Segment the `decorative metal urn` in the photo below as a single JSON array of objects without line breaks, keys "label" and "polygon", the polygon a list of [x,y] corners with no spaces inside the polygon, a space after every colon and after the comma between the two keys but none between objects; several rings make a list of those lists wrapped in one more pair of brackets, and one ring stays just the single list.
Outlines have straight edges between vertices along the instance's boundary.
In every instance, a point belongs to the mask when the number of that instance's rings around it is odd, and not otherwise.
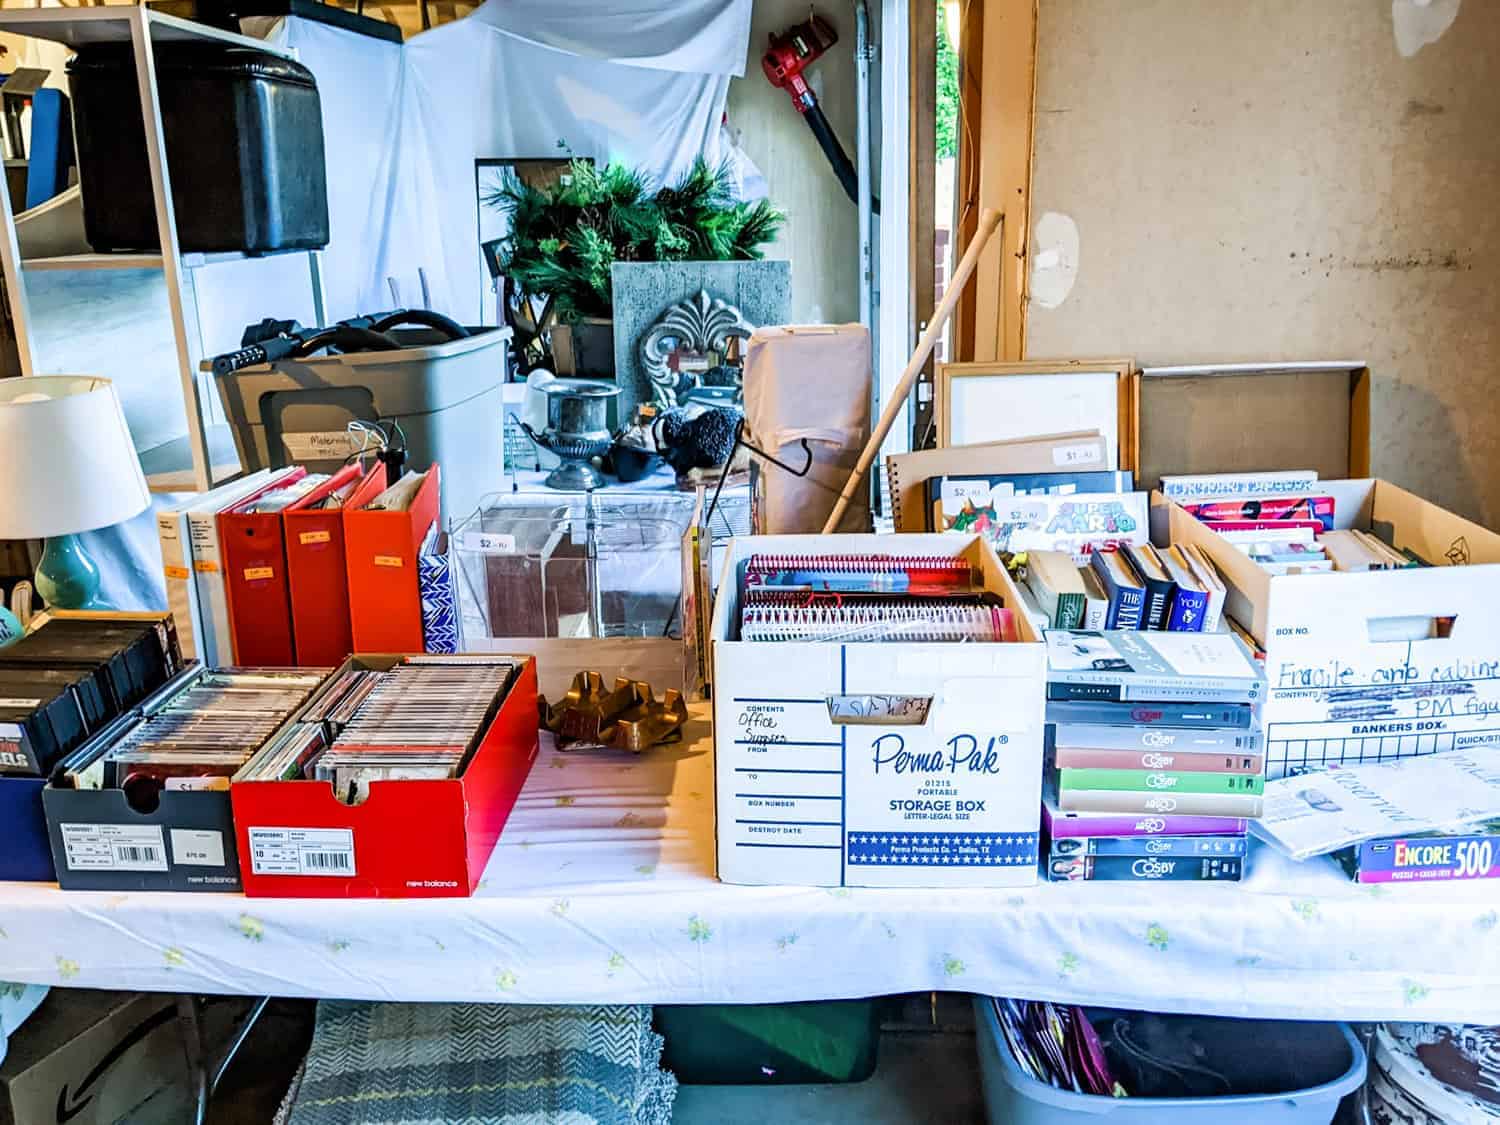
[{"label": "decorative metal urn", "polygon": [[545,384],[541,389],[548,397],[548,428],[540,435],[523,421],[522,428],[533,442],[559,456],[563,462],[544,480],[546,485],[555,489],[573,491],[591,490],[606,483],[606,478],[590,463],[593,458],[603,456],[611,446],[612,436],[608,426],[609,401],[620,393],[620,388],[613,384],[590,379],[560,378]]}]

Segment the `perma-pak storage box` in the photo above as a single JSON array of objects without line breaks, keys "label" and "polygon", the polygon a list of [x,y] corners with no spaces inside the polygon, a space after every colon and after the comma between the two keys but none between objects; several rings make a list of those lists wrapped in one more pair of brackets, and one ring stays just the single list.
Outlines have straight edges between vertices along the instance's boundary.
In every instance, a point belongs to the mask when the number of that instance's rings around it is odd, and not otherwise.
[{"label": "perma-pak storage box", "polygon": [[[370,782],[368,798],[357,804],[346,804],[335,796],[332,783],[325,780],[238,780],[255,762],[253,758],[231,784],[230,792],[245,892],[252,897],[461,897],[473,894],[538,752],[536,661],[517,655],[518,668],[494,712],[465,754],[455,777],[443,779],[387,779]],[[307,703],[311,710],[347,668],[387,670],[405,658],[397,655],[355,655]]]},{"label": "perma-pak storage box", "polygon": [[[718,877],[729,883],[837,886],[1019,886],[1036,882],[1042,766],[1045,654],[1003,566],[982,538],[953,535],[752,536],[733,540],[727,552],[710,630],[713,663]],[[1012,643],[873,643],[744,642],[738,639],[743,566],[756,553],[782,555],[963,556],[1006,606],[1014,608],[1021,641]]]},{"label": "perma-pak storage box", "polygon": [[1350,763],[1474,746],[1500,737],[1500,536],[1383,480],[1319,481],[1315,493],[1335,498],[1334,527],[1367,529],[1399,550],[1409,550],[1431,566],[1355,573],[1341,572],[1274,576],[1175,504],[1153,495],[1153,527],[1173,542],[1199,544],[1215,562],[1228,588],[1225,608],[1265,648],[1268,695],[1263,714],[1268,775],[1277,778],[1292,768],[1329,762]]}]

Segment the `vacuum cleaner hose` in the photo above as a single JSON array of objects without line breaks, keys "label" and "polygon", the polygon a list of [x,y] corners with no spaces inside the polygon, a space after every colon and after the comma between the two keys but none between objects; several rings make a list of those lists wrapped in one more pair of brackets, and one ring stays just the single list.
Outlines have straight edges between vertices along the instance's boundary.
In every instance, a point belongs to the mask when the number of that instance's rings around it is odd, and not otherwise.
[{"label": "vacuum cleaner hose", "polygon": [[417,325],[427,327],[443,333],[451,340],[468,338],[470,334],[468,330],[450,318],[439,313],[423,309],[415,309],[396,312],[385,315],[370,325],[371,331],[382,332],[399,325]]},{"label": "vacuum cleaner hose", "polygon": [[339,324],[318,333],[300,342],[289,358],[304,358],[325,347],[335,347],[344,352],[400,350],[401,345],[382,333],[345,324]]}]

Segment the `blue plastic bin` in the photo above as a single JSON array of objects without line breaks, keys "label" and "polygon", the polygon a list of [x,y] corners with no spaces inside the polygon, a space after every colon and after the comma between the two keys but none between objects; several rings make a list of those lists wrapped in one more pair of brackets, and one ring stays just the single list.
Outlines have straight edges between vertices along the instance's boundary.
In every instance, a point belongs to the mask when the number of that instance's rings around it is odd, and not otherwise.
[{"label": "blue plastic bin", "polygon": [[988,1125],[1072,1125],[1091,1117],[1107,1117],[1113,1125],[1330,1125],[1341,1099],[1364,1082],[1366,1070],[1366,1053],[1347,1024],[1323,1024],[1335,1048],[1341,1040],[1348,1052],[1333,1050],[1329,1054],[1348,1064],[1333,1073],[1307,1075],[1315,1084],[1285,1092],[1205,1098],[1114,1098],[1080,1094],[1058,1089],[1029,1077],[1020,1068],[1004,1039],[991,998],[975,997],[977,1042]]}]

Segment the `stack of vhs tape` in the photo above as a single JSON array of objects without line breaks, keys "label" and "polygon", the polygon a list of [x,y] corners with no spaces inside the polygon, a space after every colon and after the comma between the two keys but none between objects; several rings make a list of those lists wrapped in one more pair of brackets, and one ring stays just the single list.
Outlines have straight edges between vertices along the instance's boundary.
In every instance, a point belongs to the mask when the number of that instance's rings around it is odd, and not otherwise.
[{"label": "stack of vhs tape", "polygon": [[144,791],[229,789],[230,778],[308,698],[324,678],[324,670],[242,669],[198,670],[185,674],[180,685],[146,706],[144,718],[120,738],[102,757],[102,786],[123,789],[137,805]]},{"label": "stack of vhs tape", "polygon": [[364,800],[372,780],[446,778],[454,776],[471,746],[490,720],[517,667],[513,658],[474,656],[435,659],[413,656],[385,671],[348,668],[305,714],[297,728],[288,731],[244,774],[244,780],[293,780],[307,777],[330,781],[340,798],[352,804]]},{"label": "stack of vhs tape", "polygon": [[1047,746],[1049,778],[1042,811],[1049,842],[1047,873],[1052,880],[1237,881],[1244,875],[1248,821],[1260,815],[1264,790],[1264,763],[1257,713],[1265,686],[1262,671],[1234,634],[1053,631],[1048,632]]},{"label": "stack of vhs tape", "polygon": [[180,667],[180,655],[169,619],[121,617],[83,619],[55,618],[0,652],[0,775],[45,776],[55,764],[129,708],[137,704],[167,682]]}]

